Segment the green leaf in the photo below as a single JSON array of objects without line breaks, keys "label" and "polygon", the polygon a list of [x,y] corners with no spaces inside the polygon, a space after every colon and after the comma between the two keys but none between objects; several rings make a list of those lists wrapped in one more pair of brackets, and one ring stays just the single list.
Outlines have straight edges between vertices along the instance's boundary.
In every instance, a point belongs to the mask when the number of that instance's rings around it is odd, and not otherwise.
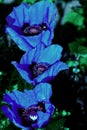
[{"label": "green leaf", "polygon": [[6,119],[1,119],[0,122],[0,130],[7,130],[4,128],[7,128],[10,124],[10,123],[9,119],[5,118]]},{"label": "green leaf", "polygon": [[80,68],[82,66],[87,67],[87,57],[80,57],[80,62],[79,60],[80,64]]},{"label": "green leaf", "polygon": [[[24,2],[28,3],[29,4],[34,4],[36,2],[41,1],[43,0],[17,0],[19,3]],[[47,0],[50,2],[54,2],[56,0]]]},{"label": "green leaf", "polygon": [[23,0],[23,2],[27,2],[28,3],[33,4],[37,1],[35,0]]},{"label": "green leaf", "polygon": [[80,56],[87,57],[87,47],[83,46],[79,46],[78,49],[78,53]]},{"label": "green leaf", "polygon": [[69,67],[75,67],[79,65],[79,63],[80,62],[76,61],[70,60],[72,61],[66,61],[66,63],[67,63]]},{"label": "green leaf", "polygon": [[[78,12],[73,11],[75,10],[71,10],[71,11],[67,13],[64,17],[64,21],[63,22],[64,24],[68,22],[69,22],[77,26],[82,26],[83,25],[84,17],[82,16],[83,15]],[[82,12],[82,9],[80,9],[80,12]]]},{"label": "green leaf", "polygon": [[75,41],[70,43],[69,44],[69,48],[72,53],[77,55],[80,56],[87,57],[87,47],[84,46],[83,44],[84,44],[86,39],[84,38],[80,38]]},{"label": "green leaf", "polygon": [[17,3],[20,4],[22,3],[20,2],[24,2],[29,4],[33,4],[38,1],[40,0],[17,0]]}]

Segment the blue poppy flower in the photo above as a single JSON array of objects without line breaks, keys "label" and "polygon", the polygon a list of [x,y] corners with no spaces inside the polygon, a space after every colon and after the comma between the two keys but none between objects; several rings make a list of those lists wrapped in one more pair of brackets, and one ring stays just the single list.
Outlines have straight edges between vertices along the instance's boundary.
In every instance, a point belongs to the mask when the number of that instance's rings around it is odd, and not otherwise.
[{"label": "blue poppy flower", "polygon": [[35,85],[38,83],[43,82],[48,82],[50,81],[62,70],[68,69],[68,66],[64,63],[60,61],[62,49],[63,48],[59,45],[50,45],[50,46],[46,48],[41,50],[37,50],[36,48],[31,50],[31,51],[26,52],[22,57],[20,61],[20,63],[18,63],[15,61],[12,62],[12,63],[16,68],[22,77],[24,79],[29,83]]},{"label": "blue poppy flower", "polygon": [[54,105],[51,104],[50,100],[49,100],[52,94],[52,92],[51,85],[47,83],[42,83],[38,84],[33,90],[26,90],[25,88],[24,92],[18,91],[20,90],[15,90],[11,93],[6,93],[4,96],[3,101],[7,103],[7,105],[2,106],[2,110],[4,113],[10,120],[12,122],[18,127],[23,128],[27,128],[29,129],[27,130],[31,130],[28,128],[40,128],[45,126],[49,121],[51,117],[51,116],[53,113],[55,108]]},{"label": "blue poppy flower", "polygon": [[[25,3],[21,3],[18,7],[14,7],[12,12],[8,15],[6,19],[7,21],[6,31],[11,37],[14,41],[19,47],[21,49],[25,51],[29,50],[30,49],[37,47],[35,46],[40,46],[42,45],[47,46],[51,44],[51,40],[53,39],[54,35],[53,31],[57,21],[59,18],[58,12],[56,6],[52,2],[44,1],[39,1],[41,2],[37,2],[33,5],[29,5]],[[40,45],[38,44],[39,42],[40,44]]]}]

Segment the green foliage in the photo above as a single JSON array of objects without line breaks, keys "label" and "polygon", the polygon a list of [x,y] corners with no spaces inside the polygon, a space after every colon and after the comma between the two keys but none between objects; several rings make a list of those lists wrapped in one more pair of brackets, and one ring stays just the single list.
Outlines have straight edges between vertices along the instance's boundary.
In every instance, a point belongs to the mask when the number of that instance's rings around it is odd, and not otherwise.
[{"label": "green foliage", "polygon": [[87,57],[87,47],[79,45],[79,44],[75,42],[70,44],[69,45],[70,51],[76,55],[84,57]]},{"label": "green foliage", "polygon": [[34,4],[37,0],[22,0],[22,2],[25,2],[30,4]]},{"label": "green foliage", "polygon": [[[1,119],[0,122],[0,130],[4,130],[4,128],[7,128],[10,124],[10,123],[9,119],[3,118],[5,119],[0,118]],[[1,117],[3,115],[1,112]]]},{"label": "green foliage", "polygon": [[[21,0],[24,2],[31,4],[33,4],[38,1],[43,1],[41,0]],[[55,0],[48,0],[49,2],[53,2]]]},{"label": "green foliage", "polygon": [[[74,56],[75,54],[76,60],[67,60],[67,63],[69,67],[71,67],[80,66],[80,70],[81,68],[85,68],[86,70],[87,64],[87,47],[83,45],[85,44],[83,43],[86,43],[87,39],[84,35],[84,37],[78,38],[74,41],[70,43],[69,42],[69,47],[70,51]],[[85,2],[85,6],[79,7],[81,8],[76,8],[76,7],[74,8],[64,16],[64,23],[69,23],[67,22],[74,24],[74,25],[79,27],[77,28],[80,30],[83,28],[87,29],[86,28],[86,27],[84,23],[84,21],[87,21],[87,18],[84,16],[86,15],[84,11],[85,11],[86,7],[85,9],[86,5],[85,0],[83,3],[82,1],[80,2],[84,5]],[[84,31],[83,32],[84,34]]]},{"label": "green foliage", "polygon": [[80,9],[76,8],[78,9],[73,9],[64,16],[64,23],[67,23],[68,22],[73,24],[79,27],[80,26],[84,27],[84,23],[83,25],[84,20],[83,13],[83,9],[81,7]]},{"label": "green foliage", "polygon": [[81,70],[85,71],[85,67],[87,70],[87,56],[85,57],[80,57],[79,63],[80,61],[80,66]]},{"label": "green foliage", "polygon": [[78,38],[80,39],[76,39],[76,41],[69,43],[69,47],[70,51],[71,52],[76,56],[76,60],[75,61],[71,60],[70,62],[68,59],[67,63],[69,66],[70,67],[78,66],[79,65],[81,69],[82,66],[87,67],[87,47],[85,46],[84,45],[85,41],[86,43],[86,38]]},{"label": "green foliage", "polygon": [[74,41],[70,43],[69,44],[69,48],[72,53],[76,54],[81,53],[81,50],[80,49],[82,45],[86,42],[86,38],[84,37],[80,38],[77,38],[76,41]]}]

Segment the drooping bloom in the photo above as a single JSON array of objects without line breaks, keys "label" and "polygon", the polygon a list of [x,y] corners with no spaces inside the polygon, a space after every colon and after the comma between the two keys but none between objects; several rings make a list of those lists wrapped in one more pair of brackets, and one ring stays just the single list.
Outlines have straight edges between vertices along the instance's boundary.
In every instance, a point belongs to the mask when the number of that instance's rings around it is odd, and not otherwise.
[{"label": "drooping bloom", "polygon": [[38,83],[43,82],[48,82],[50,81],[62,70],[68,69],[68,66],[64,63],[60,61],[62,49],[63,48],[59,45],[50,45],[50,46],[44,49],[40,50],[36,49],[36,48],[32,50],[25,53],[22,57],[20,61],[20,63],[18,63],[15,61],[12,62],[12,63],[16,68],[22,77],[24,79],[29,83],[35,85]]},{"label": "drooping bloom", "polygon": [[[56,23],[59,18],[58,13],[56,6],[52,2],[44,1],[39,1],[41,2],[37,2],[33,5],[29,5],[25,3],[20,4],[18,7],[14,7],[12,12],[8,15],[6,19],[7,21],[6,31],[11,37],[18,46],[21,49],[25,51],[29,50],[30,49],[35,48],[37,46],[47,46],[51,44],[51,40],[53,39],[54,33],[53,31],[55,27]],[[39,43],[41,44],[38,44]]]},{"label": "drooping bloom", "polygon": [[15,90],[11,93],[6,93],[4,96],[4,97],[3,101],[7,103],[7,105],[2,106],[2,110],[4,113],[10,120],[12,122],[18,127],[23,128],[27,128],[29,129],[27,130],[31,130],[28,128],[40,128],[45,126],[49,121],[51,117],[51,116],[53,113],[55,108],[54,105],[52,105],[50,101],[50,96],[51,98],[52,92],[51,85],[47,83],[41,83],[36,86],[35,87],[35,88],[31,90],[26,90],[25,88],[24,92],[18,91],[20,90]]}]

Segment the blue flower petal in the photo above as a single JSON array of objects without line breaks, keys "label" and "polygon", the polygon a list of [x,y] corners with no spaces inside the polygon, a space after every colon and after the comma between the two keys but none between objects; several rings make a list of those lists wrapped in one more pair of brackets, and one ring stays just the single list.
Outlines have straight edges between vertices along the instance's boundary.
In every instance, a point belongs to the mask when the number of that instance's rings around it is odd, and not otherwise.
[{"label": "blue flower petal", "polygon": [[[60,16],[58,11],[56,5],[50,2],[49,1],[49,5],[47,9],[46,17],[44,18],[47,23],[49,28],[52,29],[52,32],[55,27],[57,22],[58,22],[59,18],[59,16]],[[43,1],[45,2],[47,1]],[[45,3],[45,4],[46,4],[47,3]]]},{"label": "blue flower petal", "polygon": [[18,64],[18,63],[14,61],[12,62],[11,62],[15,67],[19,73],[22,77],[24,79],[25,79],[26,82],[33,84],[33,81],[31,79],[31,75],[28,69],[28,65],[24,64]]},{"label": "blue flower petal", "polygon": [[[13,26],[14,25],[15,25],[19,27],[23,26],[24,21],[25,23],[29,22],[29,10],[30,6],[28,4],[24,3],[20,4],[18,7],[14,7],[12,12],[8,15],[6,19],[8,23],[12,28]],[[26,16],[26,17],[25,18],[25,16]]]},{"label": "blue flower petal", "polygon": [[36,97],[38,102],[45,101],[49,101],[50,96],[51,98],[52,93],[52,89],[50,84],[46,83],[41,83],[37,85],[36,84],[34,91],[36,93]]},{"label": "blue flower petal", "polygon": [[[27,93],[27,89],[25,92],[15,91],[13,91],[13,93],[16,97],[18,99],[19,105],[20,103],[22,107],[27,108],[32,105],[35,104],[36,104],[35,95],[33,91],[34,90],[29,90]],[[25,101],[25,99],[26,99],[26,100]]]},{"label": "blue flower petal", "polygon": [[54,36],[53,30],[50,29],[50,32],[48,29],[46,32],[42,32],[42,37],[41,35],[42,40],[43,44],[44,42],[46,46],[49,46],[51,43]]},{"label": "blue flower petal", "polygon": [[21,64],[27,65],[25,64],[29,65],[32,64],[33,59],[36,51],[36,49],[32,49],[30,52],[30,50],[23,55],[20,61],[20,65]]},{"label": "blue flower petal", "polygon": [[62,55],[61,56],[62,48],[60,45],[52,45],[50,46],[45,49],[41,51],[42,50],[38,50],[38,55],[35,56],[33,61],[35,61],[37,63],[46,63],[50,65],[53,64],[60,59]]},{"label": "blue flower petal", "polygon": [[38,117],[39,115],[37,123],[33,125],[32,126],[36,128],[40,128],[43,127],[48,124],[49,120],[50,120],[51,116],[54,112],[55,106],[54,108],[54,104],[53,106],[50,102],[45,102],[46,113],[44,113],[40,111],[38,111]]},{"label": "blue flower petal", "polygon": [[[29,22],[33,25],[34,24],[39,24],[43,23],[43,22],[47,24],[48,28],[48,29],[47,31],[43,31],[40,36],[42,40],[43,44],[44,42],[46,46],[50,45],[51,44],[51,40],[53,39],[54,34],[53,30],[55,26],[57,21],[58,21],[59,17],[57,9],[55,5],[55,4],[52,3],[47,1],[42,1],[38,2],[31,7],[29,11],[30,11],[30,16],[31,22]],[[38,21],[37,19],[38,16]],[[44,13],[43,11],[44,9]],[[37,15],[37,17],[35,16]],[[36,13],[37,11],[37,14]]]},{"label": "blue flower petal", "polygon": [[43,32],[37,36],[30,36],[28,37],[18,34],[16,31],[9,27],[7,27],[6,30],[6,32],[10,35],[13,40],[17,45],[20,49],[27,52],[27,51],[32,49],[36,47],[37,46],[42,46],[42,44],[48,45],[47,46],[51,44],[51,40],[52,40],[51,36],[54,36],[52,35],[50,36],[50,32],[46,31],[48,32]]},{"label": "blue flower petal", "polygon": [[34,79],[34,81],[36,84],[40,82],[48,82],[52,80],[60,71],[67,69],[69,69],[67,64],[64,63],[59,61],[60,62],[58,62],[53,65],[47,70],[43,73]]},{"label": "blue flower petal", "polygon": [[33,105],[37,104],[38,102],[36,98],[37,92],[35,95],[34,90],[35,89],[31,90],[26,90],[25,88],[24,93],[26,101],[26,108]]},{"label": "blue flower petal", "polygon": [[[46,14],[46,10],[44,10],[44,12],[43,12],[43,8],[46,8],[43,6],[43,2],[38,2],[34,4],[33,6],[30,7],[30,9],[29,9],[29,19],[30,19],[30,25],[33,25],[33,24],[41,24],[44,18],[43,17],[44,17],[44,14]],[[38,20],[37,20],[37,17],[38,17]],[[45,13],[43,14],[43,13]],[[36,15],[37,15],[37,16]]]},{"label": "blue flower petal", "polygon": [[[37,103],[35,99],[36,99],[36,96],[33,90],[28,90],[30,91],[25,90],[24,92],[21,92],[17,90],[15,90],[11,93],[6,93],[4,96],[3,101],[9,103],[9,104],[13,104],[14,102],[12,101],[14,101],[18,104],[25,108],[26,108],[32,105]],[[26,98],[26,102],[25,100]]]},{"label": "blue flower petal", "polygon": [[11,28],[9,27],[7,27],[6,30],[6,32],[10,35],[13,40],[21,50],[26,51],[31,50],[33,48],[29,43],[29,42],[24,40],[26,39],[24,38],[19,34]]},{"label": "blue flower petal", "polygon": [[36,36],[30,36],[28,37],[21,35],[14,30],[10,27],[7,27],[6,30],[6,32],[10,35],[13,40],[17,45],[20,49],[27,52],[27,51],[32,49],[38,46],[42,46],[42,44],[45,44],[47,46],[51,44],[51,41],[53,37],[53,32],[48,32],[50,31],[43,32],[40,34]]},{"label": "blue flower petal", "polygon": [[[33,24],[31,25],[36,24],[41,24],[42,22],[46,22],[47,23],[51,26],[51,28],[54,28],[55,26],[56,25],[54,24],[54,26],[52,26],[50,25],[52,24],[53,25],[53,23],[55,23],[56,23],[59,18],[58,16],[58,12],[56,7],[55,4],[52,3],[47,1],[41,1],[34,4],[34,5],[30,7],[29,12],[30,20],[30,24]],[[37,19],[38,16],[38,21]]]}]

